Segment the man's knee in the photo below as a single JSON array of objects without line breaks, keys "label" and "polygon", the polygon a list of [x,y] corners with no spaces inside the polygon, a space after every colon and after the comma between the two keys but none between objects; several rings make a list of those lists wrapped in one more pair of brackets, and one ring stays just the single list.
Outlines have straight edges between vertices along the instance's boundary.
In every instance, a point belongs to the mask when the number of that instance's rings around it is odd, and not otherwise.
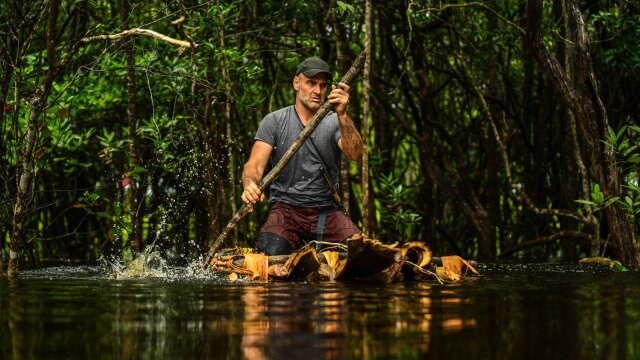
[{"label": "man's knee", "polygon": [[292,253],[293,249],[290,243],[285,239],[273,233],[265,232],[259,233],[258,240],[256,246],[257,250],[264,253],[268,256],[283,255],[287,255]]}]

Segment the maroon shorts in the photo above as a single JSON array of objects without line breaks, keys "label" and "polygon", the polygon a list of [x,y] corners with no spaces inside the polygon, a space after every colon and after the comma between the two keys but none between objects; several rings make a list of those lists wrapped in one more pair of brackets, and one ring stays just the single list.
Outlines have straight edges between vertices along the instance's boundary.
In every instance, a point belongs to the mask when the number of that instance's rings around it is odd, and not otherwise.
[{"label": "maroon shorts", "polygon": [[[294,249],[302,245],[304,240],[311,236],[311,240],[315,239],[320,211],[318,208],[307,208],[297,207],[281,202],[277,202],[271,206],[267,219],[260,231],[261,233],[266,232],[275,234],[287,240]],[[331,242],[339,242],[348,238],[357,233],[362,232],[340,208],[330,207],[328,211],[327,217],[325,222],[322,241]]]}]

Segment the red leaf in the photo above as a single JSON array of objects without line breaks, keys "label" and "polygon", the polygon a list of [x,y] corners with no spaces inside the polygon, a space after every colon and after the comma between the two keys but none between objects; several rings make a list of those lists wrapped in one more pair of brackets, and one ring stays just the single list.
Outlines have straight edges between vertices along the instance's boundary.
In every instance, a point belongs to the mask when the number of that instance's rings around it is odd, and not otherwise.
[{"label": "red leaf", "polygon": [[132,181],[131,177],[127,176],[128,177],[124,177],[121,181],[121,184],[123,188],[126,188],[131,185]]},{"label": "red leaf", "polygon": [[69,111],[66,109],[61,108],[55,113],[59,116],[63,118],[69,118],[70,116]]},{"label": "red leaf", "polygon": [[39,158],[42,154],[47,148],[46,146],[41,146],[38,150],[35,155],[35,158]]},{"label": "red leaf", "polygon": [[5,104],[3,107],[3,111],[6,112],[8,112],[12,110],[13,109],[12,105],[8,104]]}]

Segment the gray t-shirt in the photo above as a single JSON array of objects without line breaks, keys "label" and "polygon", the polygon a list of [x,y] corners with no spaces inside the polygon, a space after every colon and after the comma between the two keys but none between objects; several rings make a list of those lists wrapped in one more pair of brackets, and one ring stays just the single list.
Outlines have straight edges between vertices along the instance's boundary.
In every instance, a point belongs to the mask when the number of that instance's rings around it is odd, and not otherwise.
[{"label": "gray t-shirt", "polygon": [[[270,203],[281,201],[295,206],[308,207],[326,206],[334,203],[331,192],[319,168],[324,165],[333,180],[334,186],[338,187],[338,178],[342,153],[338,146],[338,141],[341,136],[337,114],[331,110],[320,122],[309,138],[305,141],[271,185],[269,199]],[[275,166],[298,137],[304,128],[293,105],[278,110],[267,115],[263,119],[254,139],[267,143],[273,147],[270,159],[271,166]]]}]

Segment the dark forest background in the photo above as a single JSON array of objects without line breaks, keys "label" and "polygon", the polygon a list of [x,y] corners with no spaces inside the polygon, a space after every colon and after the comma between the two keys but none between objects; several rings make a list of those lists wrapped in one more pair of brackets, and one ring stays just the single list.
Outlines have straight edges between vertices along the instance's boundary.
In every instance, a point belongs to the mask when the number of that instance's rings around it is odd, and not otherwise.
[{"label": "dark forest background", "polygon": [[[269,112],[293,103],[292,77],[298,62],[312,54],[326,59],[339,79],[360,52],[370,47],[369,66],[353,85],[349,113],[366,137],[368,154],[362,161],[343,166],[343,194],[351,215],[371,236],[387,242],[425,241],[436,254],[453,254],[485,260],[572,261],[588,256],[609,256],[635,267],[640,261],[637,243],[640,188],[638,183],[640,92],[640,3],[636,1],[506,1],[462,2],[450,1],[208,1],[6,0],[0,4],[0,230],[3,263],[11,270],[44,262],[94,263],[100,256],[129,257],[152,244],[177,263],[200,257],[240,205],[240,175],[261,118]],[[251,246],[266,211],[264,204],[242,221],[228,245]]]}]

